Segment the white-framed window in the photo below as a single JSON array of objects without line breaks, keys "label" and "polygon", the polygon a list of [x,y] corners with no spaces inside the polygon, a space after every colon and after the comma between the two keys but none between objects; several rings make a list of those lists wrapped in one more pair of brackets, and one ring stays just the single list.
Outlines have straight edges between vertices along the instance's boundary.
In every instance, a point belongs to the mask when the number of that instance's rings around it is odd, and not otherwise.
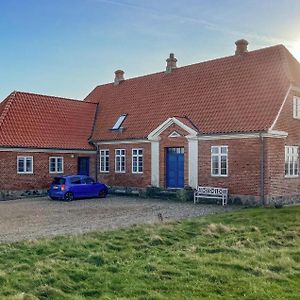
[{"label": "white-framed window", "polygon": [[49,173],[63,173],[64,167],[64,161],[63,157],[49,157]]},{"label": "white-framed window", "polygon": [[285,146],[285,177],[298,177],[299,175],[299,161],[298,150],[298,146]]},{"label": "white-framed window", "polygon": [[228,146],[212,146],[211,149],[211,176],[228,176]]},{"label": "white-framed window", "polygon": [[120,173],[125,173],[126,169],[125,160],[126,153],[125,149],[116,149],[115,152],[115,172]]},{"label": "white-framed window", "polygon": [[293,101],[293,117],[297,119],[300,119],[300,97],[294,96]]},{"label": "white-framed window", "polygon": [[141,148],[136,148],[132,149],[132,173],[143,173],[143,149]]},{"label": "white-framed window", "polygon": [[109,172],[109,150],[107,149],[101,149],[100,152],[100,172],[105,173],[105,172]]},{"label": "white-framed window", "polygon": [[33,174],[33,156],[17,156],[17,173],[20,174]]}]

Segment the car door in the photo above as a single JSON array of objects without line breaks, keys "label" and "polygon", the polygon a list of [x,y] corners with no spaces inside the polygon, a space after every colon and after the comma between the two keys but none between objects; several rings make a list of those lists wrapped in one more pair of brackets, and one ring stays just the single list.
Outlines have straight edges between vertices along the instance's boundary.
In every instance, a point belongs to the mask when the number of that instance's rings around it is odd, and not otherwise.
[{"label": "car door", "polygon": [[84,197],[96,197],[98,195],[98,191],[97,186],[95,183],[94,179],[93,179],[90,177],[86,177],[82,179],[84,194],[85,192]]},{"label": "car door", "polygon": [[84,184],[83,184],[80,176],[74,176],[69,179],[70,183],[70,190],[73,194],[75,199],[76,198],[79,198],[84,197]]}]

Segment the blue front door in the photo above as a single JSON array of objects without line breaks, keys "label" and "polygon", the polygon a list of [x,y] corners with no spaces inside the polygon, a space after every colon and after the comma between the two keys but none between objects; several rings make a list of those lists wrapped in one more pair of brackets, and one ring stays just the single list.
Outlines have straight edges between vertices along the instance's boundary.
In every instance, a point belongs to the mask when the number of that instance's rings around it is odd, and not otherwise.
[{"label": "blue front door", "polygon": [[170,188],[183,188],[184,186],[184,149],[185,148],[182,147],[178,148],[167,148],[166,159],[166,177],[167,187]]},{"label": "blue front door", "polygon": [[85,175],[89,176],[89,157],[79,157],[78,160],[78,175]]}]

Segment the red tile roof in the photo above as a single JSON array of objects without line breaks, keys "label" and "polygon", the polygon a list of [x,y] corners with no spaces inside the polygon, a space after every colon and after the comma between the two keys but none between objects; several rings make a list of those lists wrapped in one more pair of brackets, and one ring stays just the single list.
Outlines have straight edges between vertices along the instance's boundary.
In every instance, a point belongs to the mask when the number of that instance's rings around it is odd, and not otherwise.
[{"label": "red tile roof", "polygon": [[[263,131],[270,127],[278,112],[291,82],[300,84],[300,65],[283,45],[279,45],[267,48],[249,52],[239,56],[232,56],[187,66],[175,69],[169,74],[162,72],[126,80],[116,86],[111,83],[98,86],[86,97],[85,101],[99,103],[99,112],[92,140],[111,140],[120,139],[143,138],[168,118],[174,116],[186,116],[203,134]],[[120,114],[129,114],[123,124],[124,130],[120,132],[110,131]]]},{"label": "red tile roof", "polygon": [[13,147],[29,147],[48,148],[71,149],[82,149],[91,150],[94,148],[87,142],[92,133],[94,119],[97,105],[81,101],[42,95],[19,92],[14,92],[0,103],[0,146]]}]

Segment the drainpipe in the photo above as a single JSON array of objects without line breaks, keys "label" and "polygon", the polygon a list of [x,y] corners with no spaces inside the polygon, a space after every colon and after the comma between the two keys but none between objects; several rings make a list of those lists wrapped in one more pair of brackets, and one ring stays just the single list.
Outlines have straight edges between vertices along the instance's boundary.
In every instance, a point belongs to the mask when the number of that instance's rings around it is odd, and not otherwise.
[{"label": "drainpipe", "polygon": [[99,147],[97,143],[96,148],[96,157],[95,172],[95,180],[98,181],[98,166],[99,160],[98,162],[99,156]]},{"label": "drainpipe", "polygon": [[260,134],[260,196],[263,206],[265,206],[265,188],[264,184],[265,172],[265,141],[263,136],[261,132]]}]

